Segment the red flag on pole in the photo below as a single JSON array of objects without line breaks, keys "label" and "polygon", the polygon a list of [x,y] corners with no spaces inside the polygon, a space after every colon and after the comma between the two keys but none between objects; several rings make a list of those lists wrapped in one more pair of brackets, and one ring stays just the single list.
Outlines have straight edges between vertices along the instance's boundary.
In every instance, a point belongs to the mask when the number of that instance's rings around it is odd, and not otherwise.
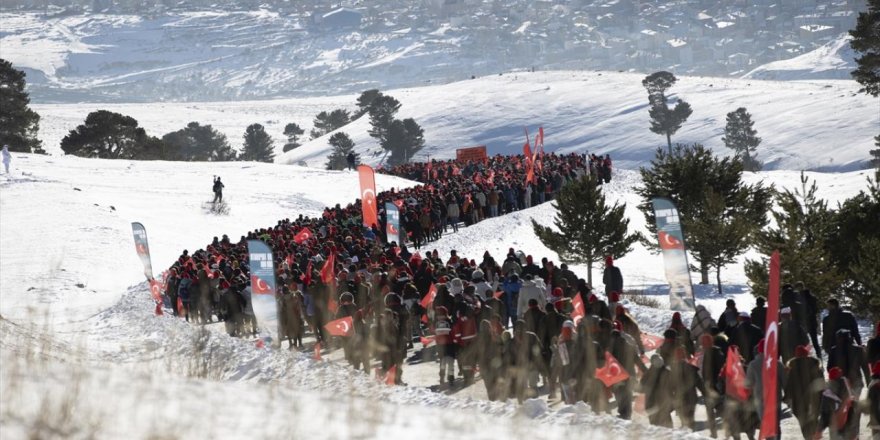
[{"label": "red flag on pole", "polygon": [[523,153],[527,160],[532,158],[532,154],[528,140],[524,145],[523,148]]},{"label": "red flag on pole", "polygon": [[312,238],[313,234],[308,228],[304,228],[294,236],[294,242],[299,245]]},{"label": "red flag on pole", "polygon": [[335,276],[335,253],[331,252],[324,264],[320,272],[321,279],[324,283],[329,284],[334,280]]},{"label": "red flag on pole", "polygon": [[726,394],[740,401],[746,401],[749,396],[749,391],[745,384],[745,372],[741,362],[741,357],[737,346],[731,345],[728,349],[726,364],[721,374],[724,376],[726,385]]},{"label": "red flag on pole", "polygon": [[768,304],[765,328],[764,364],[762,368],[762,374],[764,411],[761,421],[759,440],[777,436],[777,421],[779,415],[777,409],[778,385],[777,381],[778,355],[778,331],[779,297],[780,256],[778,251],[774,251],[771,257],[769,267],[769,289],[767,299]]},{"label": "red flag on pole", "polygon": [[363,225],[367,227],[371,227],[378,224],[377,204],[375,179],[374,170],[370,167],[366,165],[360,165],[356,168],[358,169],[361,193],[361,201]]},{"label": "red flag on pole", "polygon": [[428,309],[434,301],[435,297],[436,297],[437,291],[435,284],[432,283],[426,296],[422,299],[420,303],[423,308]]},{"label": "red flag on pole", "polygon": [[347,316],[330,322],[325,325],[325,327],[330,335],[335,336],[347,337],[352,335],[354,330],[353,327],[353,320],[351,316]]},{"label": "red flag on pole", "polygon": [[574,323],[577,326],[580,321],[585,315],[585,307],[580,293],[575,295],[572,301],[572,305],[573,309],[571,316]]},{"label": "red flag on pole", "polygon": [[606,387],[610,387],[615,384],[623,381],[629,378],[629,375],[617,360],[610,352],[606,351],[605,354],[605,365],[601,368],[596,368],[595,377],[604,383]]}]

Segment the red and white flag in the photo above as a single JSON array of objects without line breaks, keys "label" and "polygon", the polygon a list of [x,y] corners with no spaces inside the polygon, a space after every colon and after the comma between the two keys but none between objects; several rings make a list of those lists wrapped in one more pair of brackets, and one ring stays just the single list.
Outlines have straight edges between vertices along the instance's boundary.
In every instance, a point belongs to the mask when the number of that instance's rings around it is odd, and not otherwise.
[{"label": "red and white flag", "polygon": [[353,321],[352,317],[348,316],[330,322],[325,325],[325,329],[327,330],[330,335],[334,336],[347,337],[353,335],[354,331],[353,325]]},{"label": "red and white flag", "polygon": [[376,196],[376,189],[374,171],[372,168],[366,165],[360,165],[357,167],[358,171],[361,193],[361,200],[363,225],[368,228],[378,224],[378,212]]},{"label": "red and white flag", "polygon": [[314,351],[313,358],[313,359],[317,361],[322,361],[321,352],[322,347],[320,342],[316,342],[314,346],[313,353]]},{"label": "red and white flag", "polygon": [[643,331],[640,335],[641,342],[644,347],[645,351],[651,351],[655,350],[661,346],[665,338],[655,335],[644,332]]},{"label": "red and white flag", "polygon": [[294,236],[294,242],[299,245],[303,243],[313,237],[313,233],[305,226],[301,231]]},{"label": "red and white flag", "polygon": [[150,279],[149,282],[152,297],[155,302],[160,303],[162,302],[162,292],[161,283],[154,279]]},{"label": "red and white flag", "polygon": [[604,383],[606,387],[610,387],[613,385],[628,379],[629,375],[618,361],[610,352],[606,351],[605,354],[605,365],[601,368],[596,368],[595,377]]},{"label": "red and white flag", "polygon": [[424,309],[429,309],[434,300],[436,296],[437,292],[436,286],[432,283],[426,296],[421,300],[420,304]]},{"label": "red and white flag", "polygon": [[577,293],[572,300],[573,311],[571,315],[574,323],[577,326],[580,321],[584,318],[585,314],[585,307],[580,293]]},{"label": "red and white flag", "polygon": [[745,372],[742,364],[740,361],[741,357],[737,346],[731,345],[728,349],[726,364],[721,374],[724,376],[726,385],[726,394],[740,401],[746,401],[750,394],[748,389],[745,384]]},{"label": "red and white flag", "polygon": [[774,251],[771,257],[769,265],[769,289],[767,299],[767,309],[764,344],[764,363],[762,367],[763,398],[764,408],[759,435],[761,440],[771,437],[777,437],[777,422],[779,415],[777,410],[778,384],[777,380],[778,356],[778,328],[779,300],[780,256],[778,251]]}]

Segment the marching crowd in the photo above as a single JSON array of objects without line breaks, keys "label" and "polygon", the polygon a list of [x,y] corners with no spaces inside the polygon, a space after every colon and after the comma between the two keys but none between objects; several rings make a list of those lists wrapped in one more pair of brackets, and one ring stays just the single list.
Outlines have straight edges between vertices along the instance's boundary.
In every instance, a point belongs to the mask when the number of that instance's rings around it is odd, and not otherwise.
[{"label": "marching crowd", "polygon": [[[566,182],[586,175],[603,182],[611,182],[611,159],[594,156],[548,154],[529,172],[523,156],[493,157],[482,163],[442,161],[402,165],[386,172],[427,183],[416,187],[378,193],[378,207],[390,201],[400,206],[402,226],[417,252],[385,235],[385,212],[379,211],[379,225],[363,228],[359,202],[325,209],[321,218],[283,219],[272,227],[255,230],[235,242],[224,236],[195,252],[184,251],[164,277],[164,295],[174,312],[197,322],[224,321],[230,335],[257,334],[257,325],[250,303],[247,239],[260,239],[274,249],[281,340],[300,348],[307,328],[324,347],[341,345],[352,367],[370,372],[373,362],[396,383],[400,383],[409,352],[421,339],[423,358],[432,354],[439,360],[439,383],[444,386],[471,385],[479,376],[490,399],[529,398],[546,391],[552,399],[559,395],[567,402],[585,401],[597,412],[616,410],[620,417],[630,419],[634,406],[643,407],[652,425],[671,426],[673,412],[682,426],[694,429],[698,394],[707,410],[710,433],[717,435],[719,417],[728,436],[754,436],[761,413],[761,363],[766,310],[761,303],[751,312],[737,310],[733,301],[716,320],[700,305],[688,326],[677,312],[660,339],[644,333],[621,301],[623,276],[608,256],[603,279],[606,289],[602,296],[569,269],[545,258],[538,260],[512,248],[501,260],[486,251],[479,260],[455,253],[441,257],[436,250],[421,256],[420,247],[448,230],[551,200]],[[864,347],[853,316],[835,300],[827,301],[828,314],[819,323],[819,304],[805,286],[798,284],[783,288],[779,332],[779,404],[784,401],[798,421],[805,439],[827,429],[834,438],[857,438],[862,411],[867,411],[876,436],[880,434],[880,326]],[[350,318],[352,330],[339,338],[326,324]],[[734,363],[745,373],[745,390],[729,386]],[[858,401],[864,387],[869,387],[867,403]]]}]

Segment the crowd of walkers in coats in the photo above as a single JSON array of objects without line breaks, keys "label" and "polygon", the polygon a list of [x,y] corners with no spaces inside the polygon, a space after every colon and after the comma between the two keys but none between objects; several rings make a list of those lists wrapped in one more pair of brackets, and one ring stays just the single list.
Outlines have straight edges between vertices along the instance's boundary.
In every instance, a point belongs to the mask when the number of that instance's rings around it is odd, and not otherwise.
[{"label": "crowd of walkers in coats", "polygon": [[[739,311],[731,300],[717,321],[700,305],[688,326],[677,312],[656,348],[622,302],[623,277],[611,258],[606,259],[603,296],[565,266],[512,249],[500,260],[485,251],[480,261],[456,253],[441,257],[436,250],[422,255],[417,248],[448,230],[553,199],[565,182],[583,176],[610,181],[610,162],[580,155],[546,155],[535,171],[536,180],[526,183],[522,156],[494,157],[483,163],[432,162],[399,166],[386,172],[425,182],[417,187],[379,193],[379,207],[390,201],[401,206],[402,223],[416,251],[385,236],[384,215],[380,210],[380,225],[363,228],[359,202],[326,209],[320,218],[283,219],[272,227],[255,230],[233,243],[226,235],[192,254],[185,251],[164,276],[165,296],[174,313],[198,322],[224,321],[230,335],[258,334],[250,302],[247,239],[260,239],[274,250],[281,341],[300,348],[307,330],[324,348],[342,346],[346,359],[354,368],[387,376],[400,385],[407,358],[420,340],[422,358],[435,357],[438,361],[440,386],[467,386],[481,379],[490,399],[526,399],[544,393],[567,402],[585,401],[597,412],[616,410],[620,417],[630,419],[634,406],[644,410],[652,424],[671,427],[674,412],[682,426],[694,429],[698,394],[707,410],[709,430],[714,437],[719,431],[718,419],[727,436],[754,436],[762,410],[760,370],[766,310],[760,300],[752,312]],[[853,316],[832,299],[820,326],[818,302],[802,284],[783,289],[779,332],[780,396],[797,419],[805,439],[827,429],[834,438],[856,438],[863,409],[868,407],[871,427],[880,431],[880,415],[877,410],[880,387],[880,327],[864,348]],[[743,399],[728,395],[722,375],[730,346],[737,346],[751,395]],[[611,358],[626,372],[627,378],[607,386],[595,372],[608,366]],[[330,337],[327,323],[350,317],[353,330],[347,337]],[[869,405],[862,405],[857,398],[867,385]],[[321,272],[330,265],[330,279]],[[820,361],[824,349],[827,365]]]}]

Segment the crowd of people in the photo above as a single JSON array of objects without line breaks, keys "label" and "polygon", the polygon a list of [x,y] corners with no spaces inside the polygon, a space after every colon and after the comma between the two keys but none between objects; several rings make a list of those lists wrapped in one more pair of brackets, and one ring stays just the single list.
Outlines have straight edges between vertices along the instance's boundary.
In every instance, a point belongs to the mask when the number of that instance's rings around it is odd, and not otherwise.
[{"label": "crowd of people", "polygon": [[[439,362],[439,383],[443,386],[467,386],[481,378],[490,399],[531,398],[545,392],[568,402],[585,401],[597,412],[616,410],[620,417],[630,419],[634,406],[643,407],[652,425],[671,426],[674,412],[682,426],[694,429],[698,394],[707,410],[709,431],[716,436],[720,417],[726,435],[753,437],[761,414],[761,363],[766,309],[761,304],[750,312],[739,311],[732,301],[717,320],[699,305],[690,326],[676,312],[658,347],[652,347],[621,299],[624,278],[609,256],[604,273],[605,294],[598,293],[564,264],[558,265],[546,258],[536,259],[512,248],[501,260],[486,251],[479,260],[453,252],[447,256],[418,250],[450,229],[552,200],[566,182],[583,176],[611,181],[610,158],[547,154],[533,170],[536,178],[526,183],[527,167],[523,156],[493,157],[484,162],[435,161],[398,166],[384,172],[424,182],[421,186],[378,193],[378,207],[393,201],[401,207],[401,223],[415,251],[385,236],[385,212],[379,211],[379,224],[363,228],[359,202],[325,209],[321,218],[284,219],[271,227],[254,230],[234,243],[226,235],[194,253],[184,252],[166,273],[164,294],[174,313],[197,322],[225,321],[229,335],[257,334],[257,324],[250,303],[247,239],[260,239],[274,249],[280,324],[279,337],[291,347],[301,347],[307,331],[325,348],[342,346],[347,361],[356,369],[372,372],[372,366],[401,384],[407,359],[419,340],[422,358],[434,356]],[[877,409],[880,386],[880,327],[864,348],[852,315],[835,300],[827,302],[828,314],[820,323],[817,301],[802,284],[783,289],[779,332],[780,396],[797,419],[806,439],[827,428],[834,439],[857,437],[862,407],[857,397],[867,385],[872,428],[880,429]],[[722,376],[731,345],[737,347],[750,391],[748,396],[731,395]],[[597,377],[596,370],[607,367],[610,359],[620,364],[627,377],[608,386]],[[347,337],[330,337],[326,323],[350,317],[354,331]],[[330,278],[321,274],[330,261]],[[820,362],[822,350],[827,354],[827,365]],[[821,328],[822,347],[816,339]]]}]

